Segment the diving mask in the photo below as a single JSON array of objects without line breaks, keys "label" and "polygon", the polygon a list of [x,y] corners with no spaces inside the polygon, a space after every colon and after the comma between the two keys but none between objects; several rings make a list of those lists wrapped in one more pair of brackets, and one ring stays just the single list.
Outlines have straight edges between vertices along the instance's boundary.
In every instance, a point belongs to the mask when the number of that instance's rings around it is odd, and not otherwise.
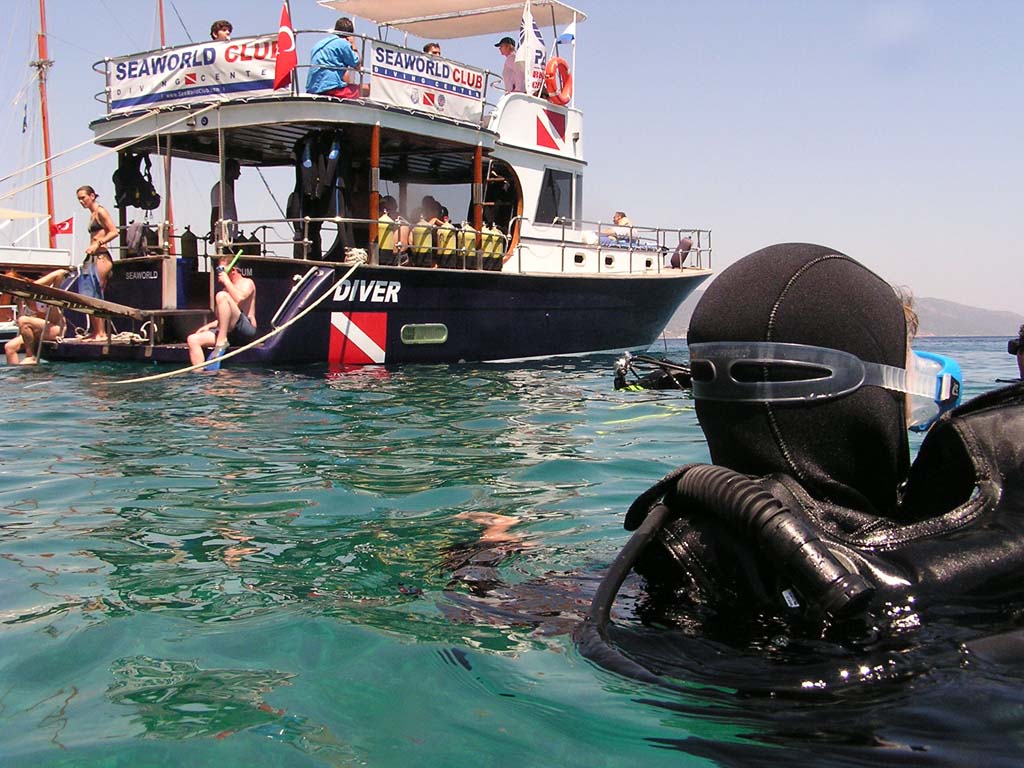
[{"label": "diving mask", "polygon": [[908,427],[915,431],[926,431],[942,413],[957,406],[961,399],[962,374],[959,364],[950,358],[930,352],[911,351],[908,369],[863,361],[852,354],[828,348],[788,343],[762,342],[707,342],[690,345],[694,397],[698,399],[753,403],[760,402],[793,403],[834,399],[853,392],[866,384],[908,394]]}]

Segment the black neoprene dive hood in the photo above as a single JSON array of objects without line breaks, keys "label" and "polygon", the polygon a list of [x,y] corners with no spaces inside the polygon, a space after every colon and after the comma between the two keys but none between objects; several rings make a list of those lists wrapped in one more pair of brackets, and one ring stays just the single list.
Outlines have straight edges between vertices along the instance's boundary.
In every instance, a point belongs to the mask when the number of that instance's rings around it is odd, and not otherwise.
[{"label": "black neoprene dive hood", "polygon": [[[985,394],[941,416],[927,434],[911,468],[904,394],[868,385],[835,398],[787,403],[696,399],[696,410],[714,465],[685,465],[660,480],[629,507],[624,526],[635,534],[610,567],[576,636],[582,654],[603,666],[634,678],[662,683],[661,670],[681,668],[671,659],[657,657],[673,646],[664,633],[742,643],[729,635],[738,622],[841,640],[844,626],[877,638],[905,627],[908,613],[924,618],[934,606],[945,621],[964,605],[973,617],[984,614],[992,626],[970,627],[980,637],[1006,632],[1024,605],[1024,388],[1017,385]],[[909,344],[903,302],[890,285],[851,258],[823,246],[796,243],[771,246],[751,254],[724,271],[708,288],[692,316],[687,342],[692,346],[717,342],[775,342],[808,345],[850,353],[864,362],[905,368]],[[609,621],[616,595],[631,569],[644,578],[636,604],[640,625],[617,626]],[[1024,634],[1016,632],[1013,641],[993,644],[1020,656]],[[702,374],[697,354],[690,359],[695,385]],[[770,379],[783,373],[766,366],[755,374]]]},{"label": "black neoprene dive hood", "polygon": [[[773,341],[825,347],[850,353],[865,361],[905,367],[908,343],[903,303],[889,284],[851,258],[819,245],[785,244],[766,247],[735,263],[708,286],[692,317],[688,333],[688,344],[711,341]],[[897,488],[909,471],[908,435],[902,420],[905,396],[875,387],[864,387],[848,396],[823,402],[780,405],[769,403],[727,403],[697,399],[696,410],[714,463],[756,477],[782,471],[799,481],[815,497],[866,512],[887,515],[894,511]]]}]

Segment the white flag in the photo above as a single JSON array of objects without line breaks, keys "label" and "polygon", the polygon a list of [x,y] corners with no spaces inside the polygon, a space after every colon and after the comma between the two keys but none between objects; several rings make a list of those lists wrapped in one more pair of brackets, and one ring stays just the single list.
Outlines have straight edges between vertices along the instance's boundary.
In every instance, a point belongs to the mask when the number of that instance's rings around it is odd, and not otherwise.
[{"label": "white flag", "polygon": [[525,82],[527,93],[535,95],[539,92],[543,83],[546,60],[546,47],[539,27],[533,19],[531,5],[528,0],[525,4],[519,35],[520,44],[516,54],[516,61],[523,64],[525,72]]},{"label": "white flag", "polygon": [[562,44],[575,43],[576,31],[576,21],[574,19],[557,38],[557,42]]}]

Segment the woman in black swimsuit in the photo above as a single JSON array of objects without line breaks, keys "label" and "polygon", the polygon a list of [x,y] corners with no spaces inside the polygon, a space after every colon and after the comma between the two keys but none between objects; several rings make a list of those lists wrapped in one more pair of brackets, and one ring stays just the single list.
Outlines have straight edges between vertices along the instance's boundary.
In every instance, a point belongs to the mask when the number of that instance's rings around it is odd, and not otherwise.
[{"label": "woman in black swimsuit", "polygon": [[[85,185],[78,188],[76,193],[79,203],[91,213],[89,226],[90,242],[86,249],[86,259],[82,277],[79,283],[79,292],[85,295],[102,299],[113,264],[112,258],[107,248],[107,244],[118,237],[118,230],[109,212],[97,202],[98,195],[92,186]],[[86,339],[98,341],[107,341],[106,319],[93,315],[90,332]]]}]

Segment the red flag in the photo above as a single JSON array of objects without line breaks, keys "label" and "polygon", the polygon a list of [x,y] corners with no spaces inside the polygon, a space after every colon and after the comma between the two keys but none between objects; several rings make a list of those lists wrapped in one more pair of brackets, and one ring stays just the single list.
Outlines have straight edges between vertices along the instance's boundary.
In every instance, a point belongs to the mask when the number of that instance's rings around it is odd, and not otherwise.
[{"label": "red flag", "polygon": [[58,235],[73,234],[73,224],[74,218],[72,217],[63,221],[55,223],[51,223],[50,228],[51,235]]},{"label": "red flag", "polygon": [[277,52],[275,66],[274,89],[290,86],[291,81],[291,73],[297,66],[297,54],[295,44],[295,34],[291,22],[286,0],[283,4],[277,41]]}]

